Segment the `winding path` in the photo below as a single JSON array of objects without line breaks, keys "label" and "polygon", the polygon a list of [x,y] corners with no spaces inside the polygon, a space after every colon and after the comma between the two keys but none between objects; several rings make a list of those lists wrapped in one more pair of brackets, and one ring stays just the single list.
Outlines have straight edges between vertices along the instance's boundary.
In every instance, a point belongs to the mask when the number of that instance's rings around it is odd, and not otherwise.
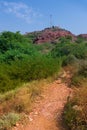
[{"label": "winding path", "polygon": [[29,121],[28,125],[24,126],[20,125],[13,130],[65,130],[61,124],[62,117],[61,116],[64,109],[64,107],[67,101],[67,99],[70,95],[72,91],[71,89],[67,87],[67,84],[62,82],[61,79],[59,79],[57,80],[50,84],[50,85],[45,91],[42,96],[44,98],[39,99],[35,104],[33,111],[30,113],[29,117]]}]

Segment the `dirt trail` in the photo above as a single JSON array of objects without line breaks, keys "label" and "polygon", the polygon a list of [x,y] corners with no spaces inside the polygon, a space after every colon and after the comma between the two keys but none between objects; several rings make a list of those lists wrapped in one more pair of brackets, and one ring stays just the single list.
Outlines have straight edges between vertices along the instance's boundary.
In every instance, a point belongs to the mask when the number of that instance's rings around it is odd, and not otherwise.
[{"label": "dirt trail", "polygon": [[[24,126],[20,125],[13,130],[64,130],[63,126],[61,126],[61,122],[62,118],[61,116],[64,109],[64,107],[67,101],[67,99],[70,95],[72,91],[71,89],[67,87],[67,84],[62,82],[61,79],[59,79],[57,80],[50,84],[50,85],[45,91],[42,96],[44,97],[42,98],[36,102],[33,110],[30,114],[29,117],[29,121],[28,125]],[[68,78],[69,80],[69,76],[65,74],[64,72],[63,77],[65,76],[67,80]]]}]

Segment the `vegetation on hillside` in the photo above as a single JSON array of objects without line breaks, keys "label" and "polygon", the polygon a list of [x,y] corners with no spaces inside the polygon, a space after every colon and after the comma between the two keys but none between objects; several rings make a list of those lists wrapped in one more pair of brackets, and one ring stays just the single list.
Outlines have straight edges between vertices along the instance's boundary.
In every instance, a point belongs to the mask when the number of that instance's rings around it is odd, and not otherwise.
[{"label": "vegetation on hillside", "polygon": [[[73,99],[69,100],[65,107],[65,110],[63,115],[64,121],[69,130],[86,130],[87,128],[87,43],[86,41],[82,39],[78,39],[77,41],[73,43],[69,41],[66,41],[66,38],[65,40],[65,44],[64,41],[61,43],[56,45],[56,46],[52,51],[51,53],[54,58],[61,57],[63,65],[62,63],[63,68],[65,66],[67,66],[68,69],[70,65],[71,69],[72,67],[72,70],[70,70],[72,74],[72,77],[70,87],[73,87],[74,89],[74,95]],[[78,40],[81,40],[81,42],[78,42]]]},{"label": "vegetation on hillside", "polygon": [[[65,37],[67,38],[62,37],[56,42],[52,44],[53,43],[46,43],[38,45],[32,43],[34,42],[31,40],[35,38],[32,34],[29,38],[20,34],[20,32],[12,33],[14,32],[7,32],[2,32],[0,35],[0,102],[1,104],[0,109],[1,113],[0,114],[1,116],[0,121],[2,128],[7,130],[11,127],[12,123],[10,122],[9,126],[5,128],[3,124],[5,124],[5,120],[7,121],[9,114],[13,121],[16,120],[12,118],[13,115],[14,114],[19,113],[23,112],[28,113],[31,109],[32,104],[31,102],[36,99],[36,98],[41,92],[43,84],[48,77],[56,76],[55,75],[59,72],[61,67],[66,67],[68,68],[69,66],[73,68],[72,72],[72,76],[70,88],[74,86],[75,90],[75,95],[73,99],[68,101],[67,106],[66,104],[65,111],[63,116],[66,124],[70,130],[86,130],[87,128],[87,115],[86,111],[87,107],[87,97],[86,99],[87,91],[87,44],[86,40],[80,37],[78,37],[76,41],[73,41],[71,37]],[[15,118],[17,116],[17,120],[19,120],[19,115],[16,115]],[[5,114],[5,116],[4,117],[1,115]],[[8,107],[6,107],[6,104],[8,104]],[[17,101],[16,103],[16,99],[18,99]]]},{"label": "vegetation on hillside", "polygon": [[49,54],[42,54],[42,53],[38,51],[38,47],[35,47],[33,44],[29,43],[29,39],[28,39],[23,36],[18,32],[14,33],[10,32],[2,32],[0,36],[0,72],[0,92],[6,92],[10,90],[14,89],[20,85],[22,84],[20,83],[28,82],[32,80],[38,80],[44,78],[46,78],[55,74],[59,69],[61,65],[61,61],[58,59],[54,60]]},{"label": "vegetation on hillside", "polygon": [[[61,65],[61,60],[58,58],[54,59],[49,53],[51,46],[48,44],[44,44],[43,46],[39,46],[33,45],[31,38],[27,38],[24,36],[19,33],[21,32],[12,33],[14,32],[2,32],[0,35],[0,129],[2,130],[6,129],[4,130],[10,129],[11,126],[16,124],[16,123],[19,119],[19,114],[23,112],[27,113],[30,112],[32,105],[33,102],[36,98],[40,94],[43,89],[43,87],[45,87],[47,83],[48,82],[44,80],[46,79],[57,74],[59,72]],[[47,52],[45,54],[45,50],[46,48]]]}]

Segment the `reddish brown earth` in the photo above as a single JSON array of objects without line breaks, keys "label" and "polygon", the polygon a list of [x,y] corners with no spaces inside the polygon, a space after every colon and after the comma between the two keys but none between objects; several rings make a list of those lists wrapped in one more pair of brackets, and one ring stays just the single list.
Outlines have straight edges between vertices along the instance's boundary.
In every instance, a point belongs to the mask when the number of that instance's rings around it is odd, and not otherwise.
[{"label": "reddish brown earth", "polygon": [[81,35],[77,35],[80,37],[87,39],[87,34],[79,34]]},{"label": "reddish brown earth", "polygon": [[69,31],[68,31],[64,29],[62,29],[58,27],[54,27],[50,28],[47,28],[41,31],[31,32],[33,33],[27,33],[26,35],[30,36],[28,35],[34,35],[35,36],[34,41],[34,43],[41,44],[39,43],[53,42],[57,41],[60,37],[65,37],[69,36],[73,39],[71,40],[76,40],[76,36]]},{"label": "reddish brown earth", "polygon": [[[19,125],[19,124],[13,129],[15,130],[65,130],[65,128],[61,125],[62,119],[62,114],[64,110],[64,107],[67,101],[67,100],[72,93],[72,90],[69,88],[68,88],[66,83],[63,83],[61,79],[59,79],[55,81],[49,85],[42,95],[42,98],[38,99],[35,104],[34,107],[33,111],[29,114],[28,119],[28,124],[27,124],[23,126],[24,125]],[[68,77],[65,79],[69,79],[67,81],[69,80],[70,76],[67,74],[67,76],[65,72],[62,76],[63,78],[66,77]]]}]

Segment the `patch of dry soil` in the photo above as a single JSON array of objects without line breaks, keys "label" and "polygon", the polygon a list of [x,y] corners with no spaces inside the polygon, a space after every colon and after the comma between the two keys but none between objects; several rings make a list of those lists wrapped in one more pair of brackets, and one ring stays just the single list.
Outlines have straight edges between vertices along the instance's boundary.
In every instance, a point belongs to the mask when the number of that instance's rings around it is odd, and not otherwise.
[{"label": "patch of dry soil", "polygon": [[23,126],[24,125],[19,125],[14,128],[14,130],[64,130],[63,126],[61,126],[62,114],[62,113],[64,109],[64,107],[67,101],[67,99],[70,95],[72,91],[71,89],[67,87],[67,84],[62,82],[61,79],[59,79],[57,80],[50,84],[50,85],[45,91],[42,96],[44,98],[39,99],[35,104],[33,111],[30,113],[29,118],[29,123],[27,125]]}]

